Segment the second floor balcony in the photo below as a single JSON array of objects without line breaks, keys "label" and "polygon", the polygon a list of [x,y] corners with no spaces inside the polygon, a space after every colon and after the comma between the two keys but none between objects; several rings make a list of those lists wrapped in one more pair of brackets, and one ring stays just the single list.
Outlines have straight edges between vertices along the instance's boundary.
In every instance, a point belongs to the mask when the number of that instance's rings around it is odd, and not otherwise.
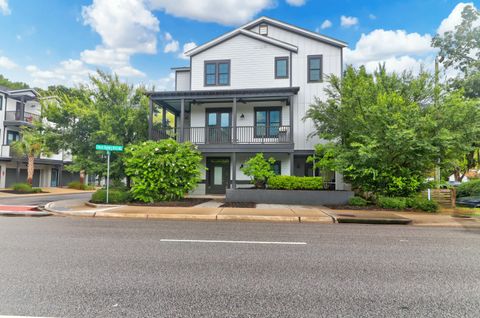
[{"label": "second floor balcony", "polygon": [[19,123],[31,124],[35,121],[39,120],[41,115],[29,112],[11,111],[6,111],[5,114],[5,120],[6,122]]}]

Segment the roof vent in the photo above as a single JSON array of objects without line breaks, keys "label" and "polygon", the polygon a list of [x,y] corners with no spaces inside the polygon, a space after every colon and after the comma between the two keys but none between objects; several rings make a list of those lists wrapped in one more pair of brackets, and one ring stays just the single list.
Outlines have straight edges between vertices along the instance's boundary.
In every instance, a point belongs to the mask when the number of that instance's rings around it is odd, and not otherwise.
[{"label": "roof vent", "polygon": [[261,24],[259,27],[259,34],[262,35],[267,36],[268,34],[268,25],[266,24]]}]

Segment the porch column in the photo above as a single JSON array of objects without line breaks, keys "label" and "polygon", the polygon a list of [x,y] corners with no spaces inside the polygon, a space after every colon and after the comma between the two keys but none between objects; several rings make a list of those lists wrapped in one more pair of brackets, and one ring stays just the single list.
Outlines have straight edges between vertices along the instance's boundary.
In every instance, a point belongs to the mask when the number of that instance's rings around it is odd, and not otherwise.
[{"label": "porch column", "polygon": [[292,153],[289,153],[290,165],[290,176],[294,176],[294,152],[290,152]]},{"label": "porch column", "polygon": [[22,106],[21,109],[20,118],[22,121],[25,120],[25,98],[23,95],[21,98],[21,102]]},{"label": "porch column", "polygon": [[61,187],[62,187],[62,179],[63,167],[63,163],[58,166],[58,185],[56,186]]},{"label": "porch column", "polygon": [[231,187],[232,189],[236,189],[236,152],[233,152],[232,155],[232,182]]},{"label": "porch column", "polygon": [[289,127],[290,133],[290,138],[289,138],[292,143],[294,139],[293,138],[294,129],[293,124],[293,113],[294,115],[293,108],[293,96],[289,96],[289,121],[290,129]]},{"label": "porch column", "polygon": [[237,141],[237,98],[235,97],[233,98],[232,117],[233,117],[232,126],[233,131],[232,136],[232,143],[236,143]]},{"label": "porch column", "polygon": [[153,135],[153,102],[151,98],[149,98],[149,111],[148,128],[148,133],[149,139],[152,139]]},{"label": "porch column", "polygon": [[184,125],[185,107],[185,101],[182,97],[181,101],[181,105],[180,120],[180,141],[183,142],[184,140]]}]

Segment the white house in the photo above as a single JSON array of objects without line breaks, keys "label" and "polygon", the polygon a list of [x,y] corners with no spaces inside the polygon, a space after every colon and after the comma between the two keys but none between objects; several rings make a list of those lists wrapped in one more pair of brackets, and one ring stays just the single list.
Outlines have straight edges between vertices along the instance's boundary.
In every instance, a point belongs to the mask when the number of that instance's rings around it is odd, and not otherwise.
[{"label": "white house", "polygon": [[[32,89],[11,90],[4,87],[0,87],[0,137],[2,141],[0,152],[0,188],[10,187],[17,182],[26,182],[27,176],[27,161],[25,157],[21,157],[15,156],[10,148],[10,145],[21,138],[21,127],[32,125],[33,121],[40,118],[42,108],[40,102],[38,93]],[[35,168],[33,182],[33,186],[48,187],[54,187],[65,185],[74,179],[78,179],[72,174],[62,169],[65,164],[71,162],[71,157],[68,153],[62,152],[47,157],[41,156],[35,159]]]},{"label": "white house", "polygon": [[[309,135],[315,130],[312,121],[303,119],[308,108],[317,98],[325,98],[326,77],[331,74],[341,77],[344,42],[267,17],[261,17],[185,53],[191,59],[188,67],[172,68],[175,72],[175,91],[150,92],[150,137],[155,140],[174,136],[180,141],[189,141],[197,145],[204,157],[204,165],[208,168],[203,175],[204,181],[195,192],[201,194],[225,193],[227,187],[245,187],[250,179],[240,171],[243,162],[259,151],[277,160],[274,167],[277,173],[284,175],[313,176],[312,165],[306,162],[307,157],[313,154],[314,145],[322,141]],[[343,190],[344,186],[341,175],[331,172],[322,172],[328,187]]]}]

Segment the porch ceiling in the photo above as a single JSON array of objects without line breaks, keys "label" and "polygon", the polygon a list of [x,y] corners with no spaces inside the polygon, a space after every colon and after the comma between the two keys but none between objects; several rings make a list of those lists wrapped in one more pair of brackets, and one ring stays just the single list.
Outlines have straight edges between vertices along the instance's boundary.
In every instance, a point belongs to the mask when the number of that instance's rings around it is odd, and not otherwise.
[{"label": "porch ceiling", "polygon": [[184,100],[187,111],[191,109],[191,104],[226,102],[230,102],[236,97],[238,103],[246,102],[272,100],[285,100],[289,97],[297,94],[300,88],[298,87],[280,87],[278,88],[241,89],[218,90],[203,90],[181,91],[149,92],[147,94],[154,103],[160,105],[165,106],[173,112],[179,112],[181,107],[181,101]]}]

